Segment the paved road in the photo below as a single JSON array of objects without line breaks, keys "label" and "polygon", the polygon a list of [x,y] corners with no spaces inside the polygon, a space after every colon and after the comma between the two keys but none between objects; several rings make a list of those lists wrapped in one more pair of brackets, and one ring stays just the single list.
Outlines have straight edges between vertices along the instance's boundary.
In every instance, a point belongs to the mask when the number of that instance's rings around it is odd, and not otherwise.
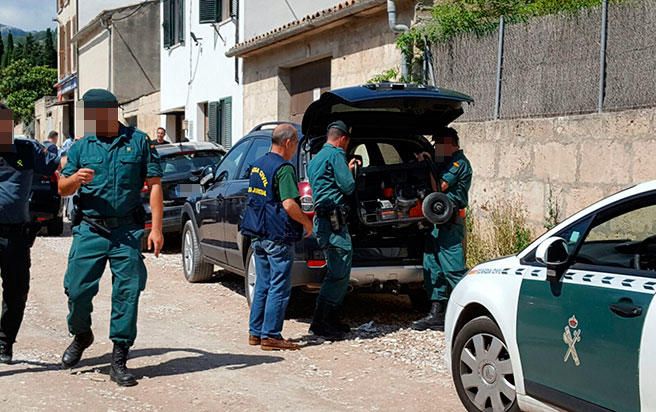
[{"label": "paved road", "polygon": [[[149,282],[141,300],[138,338],[128,364],[140,379],[139,386],[119,389],[107,376],[112,344],[107,339],[110,304],[111,276],[107,271],[95,302],[94,323],[96,341],[78,367],[72,371],[60,370],[58,360],[70,340],[65,326],[66,304],[62,283],[71,238],[38,238],[33,250],[32,284],[26,317],[14,351],[16,364],[0,367],[0,410],[65,410],[108,411],[193,410],[197,411],[256,410],[334,411],[338,410],[449,411],[462,409],[441,361],[443,350],[442,334],[438,332],[419,333],[405,329],[415,316],[405,298],[374,295],[352,296],[348,299],[349,320],[355,327],[374,320],[345,342],[314,345],[292,353],[273,353],[247,346],[247,310],[241,278],[220,275],[216,281],[193,285],[186,283],[182,277],[179,254],[168,254],[157,259],[148,255]],[[306,334],[308,319],[288,320],[284,332],[288,337],[301,338]]]}]

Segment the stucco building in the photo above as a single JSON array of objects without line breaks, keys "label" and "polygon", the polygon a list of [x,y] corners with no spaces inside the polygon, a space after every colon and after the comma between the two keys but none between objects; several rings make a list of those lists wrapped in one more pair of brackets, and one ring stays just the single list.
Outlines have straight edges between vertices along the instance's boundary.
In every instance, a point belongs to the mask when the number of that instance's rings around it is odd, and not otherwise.
[{"label": "stucco building", "polygon": [[213,141],[228,148],[242,136],[242,105],[241,67],[239,59],[226,57],[225,52],[236,44],[239,33],[239,9],[236,1],[205,0],[201,1],[179,0],[164,0],[161,4],[161,94],[160,102],[162,118],[161,125],[166,128],[170,138],[177,140],[184,138],[194,141]]},{"label": "stucco building", "polygon": [[[400,69],[401,63],[401,54],[395,43],[396,35],[390,28],[387,0],[355,0],[339,1],[331,0],[276,2],[261,0],[251,0],[246,3],[244,26],[245,39],[227,52],[227,56],[243,58],[243,80],[245,97],[243,122],[245,131],[261,122],[276,120],[288,120],[300,122],[306,107],[326,90],[365,83],[374,76],[392,68]],[[414,1],[398,0],[394,2],[397,10],[396,22],[410,26],[415,14]]]}]

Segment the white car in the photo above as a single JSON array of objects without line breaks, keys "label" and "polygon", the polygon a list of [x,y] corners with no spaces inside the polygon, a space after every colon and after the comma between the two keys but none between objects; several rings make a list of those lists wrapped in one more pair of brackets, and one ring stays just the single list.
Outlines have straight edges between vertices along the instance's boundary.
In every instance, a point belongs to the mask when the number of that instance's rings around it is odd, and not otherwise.
[{"label": "white car", "polygon": [[563,410],[582,411],[656,411],[656,310],[650,306],[656,289],[656,180],[635,186],[607,198],[579,212],[542,236],[517,255],[488,262],[473,268],[454,290],[446,314],[447,359],[459,397],[469,411]]}]

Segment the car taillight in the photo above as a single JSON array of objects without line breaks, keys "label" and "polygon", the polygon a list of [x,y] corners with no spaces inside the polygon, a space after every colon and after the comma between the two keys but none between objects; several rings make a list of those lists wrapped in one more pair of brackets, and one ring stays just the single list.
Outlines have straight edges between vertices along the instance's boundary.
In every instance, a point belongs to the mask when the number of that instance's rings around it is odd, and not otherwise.
[{"label": "car taillight", "polygon": [[327,264],[326,260],[322,260],[316,259],[318,260],[307,260],[307,267],[309,268],[316,269],[325,267]]},{"label": "car taillight", "polygon": [[309,182],[303,181],[299,182],[298,186],[300,197],[301,208],[303,212],[311,217],[315,216],[314,215],[314,207],[313,203],[312,190],[310,186]]}]

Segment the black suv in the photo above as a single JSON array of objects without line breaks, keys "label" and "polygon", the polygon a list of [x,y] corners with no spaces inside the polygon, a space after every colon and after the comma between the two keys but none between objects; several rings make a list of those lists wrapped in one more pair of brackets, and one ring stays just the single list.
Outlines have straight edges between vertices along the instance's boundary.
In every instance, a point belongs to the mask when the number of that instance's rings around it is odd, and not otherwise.
[{"label": "black suv", "polygon": [[[346,88],[324,93],[319,100],[310,105],[304,115],[298,153],[292,161],[298,172],[302,210],[309,215],[313,214],[312,192],[307,179],[306,169],[310,159],[324,144],[327,125],[334,120],[344,120],[353,130],[348,156],[360,158],[363,163],[356,176],[356,190],[351,199],[352,211],[349,226],[354,248],[351,282],[354,287],[372,286],[377,289],[409,293],[415,302],[426,294],[421,292],[422,272],[423,236],[430,227],[422,213],[422,199],[431,192],[429,166],[424,162],[417,162],[415,153],[432,150],[432,146],[425,136],[450,123],[463,113],[462,104],[474,101],[468,96],[448,90],[405,84],[382,83]],[[255,284],[255,268],[248,238],[241,237],[238,228],[247,193],[249,170],[254,161],[269,151],[273,124],[259,125],[232,148],[215,170],[206,170],[203,179],[204,193],[188,199],[183,211],[183,265],[186,278],[191,282],[203,281],[212,275],[214,264],[244,276],[249,304]],[[292,285],[317,288],[326,272],[324,256],[315,239],[311,238],[297,243],[295,261],[292,272]]]},{"label": "black suv", "polygon": [[[162,186],[164,200],[163,233],[175,235],[178,239],[182,229],[180,220],[181,212],[187,197],[199,194],[202,190],[199,183],[200,173],[205,167],[217,165],[227,151],[220,145],[209,142],[187,142],[181,143],[159,145],[154,148],[159,155],[163,173]],[[142,193],[143,205],[147,215],[145,240],[151,227],[150,194],[148,188],[145,184]]]}]

